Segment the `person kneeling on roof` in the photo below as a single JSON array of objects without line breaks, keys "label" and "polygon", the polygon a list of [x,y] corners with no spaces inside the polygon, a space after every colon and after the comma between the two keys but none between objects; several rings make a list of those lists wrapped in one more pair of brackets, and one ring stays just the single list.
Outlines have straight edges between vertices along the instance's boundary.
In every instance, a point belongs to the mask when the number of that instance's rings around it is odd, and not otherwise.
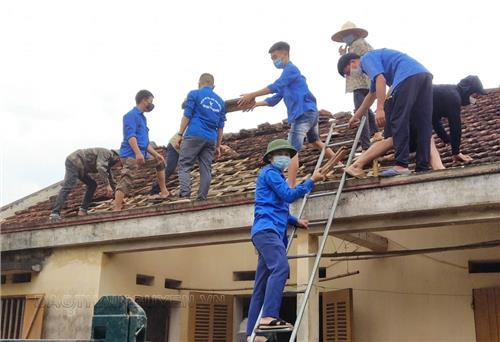
[{"label": "person kneeling on roof", "polygon": [[55,221],[60,219],[60,212],[68,195],[74,187],[78,179],[86,185],[86,192],[84,196],[82,204],[78,212],[78,216],[83,216],[87,214],[87,211],[97,188],[97,182],[88,174],[93,173],[97,173],[99,177],[106,187],[106,195],[112,198],[116,183],[111,172],[111,168],[115,165],[121,165],[118,151],[101,148],[91,148],[87,149],[81,149],[74,152],[67,157],[65,163],[66,170],[62,188],[59,192],[52,211],[49,217],[50,220]]},{"label": "person kneeling on roof", "polygon": [[226,120],[225,107],[224,101],[213,91],[214,87],[214,78],[211,74],[205,73],[200,76],[198,85],[199,89],[189,92],[187,98],[183,116],[178,134],[181,139],[180,145],[179,162],[179,172],[180,198],[190,198],[191,194],[191,177],[190,173],[196,161],[198,161],[200,176],[200,183],[197,198],[199,200],[206,200],[207,198],[212,176],[211,169],[215,153],[215,159],[220,158],[224,124]]},{"label": "person kneeling on roof", "polygon": [[[471,162],[473,158],[460,152],[461,138],[461,131],[462,129],[460,116],[461,112],[461,106],[466,106],[470,104],[474,104],[478,95],[487,95],[479,78],[471,75],[463,79],[456,85],[433,85],[434,98],[433,107],[433,124],[434,130],[441,140],[446,144],[451,144],[453,158],[453,162]],[[441,120],[443,117],[447,118],[450,132],[449,136],[443,126]]]},{"label": "person kneeling on roof", "polygon": [[308,221],[292,216],[289,211],[289,204],[302,197],[313,189],[314,183],[321,180],[325,177],[318,171],[313,174],[311,178],[293,188],[289,188],[283,172],[290,164],[291,159],[295,156],[297,152],[288,141],[280,138],[269,143],[263,159],[267,165],[262,168],[256,181],[254,220],[251,230],[252,241],[258,252],[258,261],[254,288],[250,303],[247,328],[247,336],[251,335],[262,306],[263,314],[259,324],[259,331],[282,329],[290,329],[292,325],[279,318],[279,314],[284,287],[289,272],[289,268],[286,250],[287,242],[287,225],[292,225],[308,229]]},{"label": "person kneeling on roof", "polygon": [[[144,112],[151,112],[154,108],[153,100],[154,98],[151,92],[147,90],[142,90],[137,93],[135,98],[136,106],[123,116],[123,140],[120,150],[120,155],[123,165],[121,176],[115,195],[114,211],[122,211],[124,198],[130,191],[133,184],[135,174],[139,167],[155,167],[157,174],[157,178],[160,185],[162,199],[170,196],[165,184],[165,173],[164,169],[165,161],[162,155],[156,151],[150,143],[149,138],[149,130],[147,126],[147,121]],[[154,157],[149,158],[149,154]]]}]

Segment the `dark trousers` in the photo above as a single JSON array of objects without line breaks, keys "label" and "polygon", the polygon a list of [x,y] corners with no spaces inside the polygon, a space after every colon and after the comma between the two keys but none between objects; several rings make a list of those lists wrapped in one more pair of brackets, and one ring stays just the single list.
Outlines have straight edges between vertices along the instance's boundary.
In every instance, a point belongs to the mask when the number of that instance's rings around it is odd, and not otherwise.
[{"label": "dark trousers", "polygon": [[410,136],[410,132],[415,135],[416,149],[416,172],[428,170],[429,157],[430,153],[430,141],[432,133],[432,114],[433,106],[432,83],[432,75],[428,73],[420,73],[408,78],[398,85],[393,94],[392,103],[392,109],[386,115],[386,127],[384,133],[385,137],[393,136],[396,165],[407,167],[409,162]]},{"label": "dark trousers", "polygon": [[[166,182],[170,176],[174,173],[176,168],[178,164],[179,154],[170,143],[169,143],[166,148],[165,153],[166,151],[166,157],[165,174]],[[151,193],[152,194],[156,194],[160,193],[160,188],[157,180],[155,180],[152,186]]]},{"label": "dark trousers", "polygon": [[[370,139],[372,135],[379,131],[375,122],[375,118],[374,114],[370,108],[365,114],[366,119],[360,139],[362,148],[364,151],[370,147]],[[369,92],[369,89],[357,89],[353,91],[353,97],[355,109],[356,111],[360,107],[364,99]]]},{"label": "dark trousers", "polygon": [[93,198],[95,192],[97,188],[97,183],[91,177],[86,174],[80,177],[78,170],[70,160],[66,159],[65,164],[65,175],[62,187],[58,195],[54,206],[52,212],[59,214],[69,193],[70,193],[76,184],[76,182],[78,179],[84,183],[87,187],[81,207],[85,212],[88,208]]},{"label": "dark trousers", "polygon": [[258,262],[256,272],[254,288],[251,299],[248,316],[247,331],[247,336],[250,336],[258,316],[261,308],[263,311],[263,317],[273,317],[278,318],[280,310],[284,288],[289,272],[289,266],[284,243],[277,233],[271,230],[265,230],[257,233],[252,237],[252,241],[258,252]]},{"label": "dark trousers", "polygon": [[198,162],[200,175],[200,182],[197,199],[200,200],[205,200],[207,197],[212,176],[211,171],[215,148],[215,143],[216,142],[199,137],[190,136],[183,139],[181,144],[181,148],[179,158],[179,173],[180,197],[189,198],[191,194],[191,171],[196,161]]}]

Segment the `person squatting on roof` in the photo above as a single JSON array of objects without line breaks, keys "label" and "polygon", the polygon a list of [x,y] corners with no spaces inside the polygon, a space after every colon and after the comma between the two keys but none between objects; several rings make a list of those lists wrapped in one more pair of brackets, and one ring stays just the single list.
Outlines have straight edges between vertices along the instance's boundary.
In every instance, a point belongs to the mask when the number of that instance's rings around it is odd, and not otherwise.
[{"label": "person squatting on roof", "polygon": [[[342,25],[341,30],[335,33],[331,38],[334,42],[346,43],[345,47],[341,45],[338,51],[341,56],[347,53],[354,53],[362,57],[367,52],[373,50],[372,46],[365,40],[368,34],[366,30],[356,27],[354,23],[348,21]],[[346,93],[353,93],[353,98],[355,110],[359,108],[367,94],[369,94],[370,80],[366,74],[348,75],[345,78],[346,82]],[[371,109],[367,109],[369,110],[365,113],[366,121],[360,137],[361,146],[363,151],[367,150],[370,146],[372,135],[374,141],[379,141],[384,138],[379,131],[375,122],[375,116]]]},{"label": "person squatting on roof", "polygon": [[211,172],[214,155],[216,159],[220,157],[221,153],[221,145],[224,125],[226,120],[225,107],[224,101],[213,91],[214,87],[214,78],[211,74],[205,73],[200,76],[198,85],[199,89],[189,92],[187,98],[183,116],[178,134],[181,138],[179,160],[179,172],[180,198],[190,198],[191,194],[191,178],[190,173],[196,161],[198,162],[200,173],[200,183],[197,198],[199,200],[205,200],[207,197],[212,176]]},{"label": "person squatting on roof", "polygon": [[62,187],[57,197],[49,219],[53,221],[61,219],[60,212],[68,195],[76,184],[77,178],[86,185],[86,190],[80,209],[79,207],[78,216],[83,216],[87,214],[87,211],[97,188],[97,182],[88,174],[97,173],[99,177],[106,187],[106,195],[112,198],[116,183],[112,174],[111,169],[115,164],[120,165],[119,151],[114,150],[110,150],[103,148],[89,148],[78,150],[72,153],[66,158],[65,165],[65,175]]},{"label": "person squatting on roof", "polygon": [[[462,128],[460,115],[462,106],[466,106],[470,104],[474,104],[477,96],[483,95],[487,94],[482,85],[480,79],[476,76],[470,75],[463,79],[456,85],[451,84],[443,85],[433,85],[433,114],[432,121],[434,130],[440,139],[446,144],[451,144],[453,162],[472,162],[472,157],[462,154],[460,150],[461,140],[461,132]],[[441,120],[443,117],[447,117],[450,134],[448,135],[443,126]]]},{"label": "person squatting on roof", "polygon": [[[415,131],[417,144],[416,149],[416,172],[428,170],[429,164],[430,147],[432,135],[432,76],[426,68],[414,59],[407,55],[398,51],[389,49],[381,49],[368,52],[362,57],[352,53],[344,54],[338,61],[338,71],[341,76],[367,74],[371,80],[370,92],[365,98],[362,104],[354,114],[349,123],[352,127],[358,124],[360,118],[377,99],[376,122],[379,127],[384,127],[384,145],[394,146],[396,164],[394,168],[382,172],[379,176],[386,177],[401,175],[406,175],[411,172],[408,168],[409,156],[410,130]],[[391,87],[392,105],[392,111],[385,113],[384,108],[386,98],[386,86]],[[359,170],[354,170],[353,165],[345,171],[354,176],[359,176]],[[379,142],[364,153],[370,155],[372,148],[380,148]]]},{"label": "person squatting on roof", "polygon": [[251,335],[261,308],[263,309],[263,314],[259,324],[259,330],[291,329],[292,325],[279,318],[279,314],[283,292],[289,271],[289,266],[286,253],[288,225],[294,225],[301,228],[308,228],[308,221],[292,216],[289,211],[289,204],[302,197],[313,189],[315,183],[325,178],[318,170],[311,178],[293,188],[289,187],[283,173],[297,152],[289,142],[283,139],[278,139],[269,143],[263,160],[266,165],[261,169],[256,181],[254,220],[251,230],[251,240],[258,252],[258,261],[253,292],[250,303],[247,328],[247,336]]},{"label": "person squatting on roof", "polygon": [[165,180],[165,173],[164,169],[165,161],[162,155],[155,150],[151,145],[149,139],[149,130],[144,112],[151,112],[154,108],[153,102],[154,98],[153,94],[147,90],[140,90],[135,96],[136,106],[123,116],[123,140],[121,144],[120,153],[123,166],[120,180],[115,195],[114,211],[122,211],[124,198],[128,195],[133,183],[136,172],[140,167],[155,168],[161,191],[161,197],[166,198],[170,195],[166,187]]},{"label": "person squatting on roof", "polygon": [[[271,94],[275,94],[261,102],[256,102],[250,110],[260,106],[276,106],[283,98],[287,109],[288,122],[291,126],[288,136],[288,140],[297,152],[301,150],[305,137],[316,149],[320,150],[326,145],[320,140],[318,123],[319,121],[319,114],[316,103],[316,99],[309,89],[305,77],[301,74],[299,69],[290,61],[290,46],[285,42],[278,42],[271,46],[269,52],[274,65],[279,69],[283,69],[281,76],[275,82],[260,90],[242,95],[237,103],[242,106],[254,102],[256,97]],[[292,159],[288,172],[288,182],[291,187],[295,187],[299,165],[298,152]],[[326,157],[330,159],[334,158],[335,154],[330,148],[326,148]]]}]

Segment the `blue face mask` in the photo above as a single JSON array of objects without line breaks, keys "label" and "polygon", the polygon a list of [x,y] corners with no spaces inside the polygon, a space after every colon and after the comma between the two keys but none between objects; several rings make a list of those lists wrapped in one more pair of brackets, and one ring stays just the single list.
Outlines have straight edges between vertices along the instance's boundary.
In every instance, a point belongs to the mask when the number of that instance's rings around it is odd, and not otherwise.
[{"label": "blue face mask", "polygon": [[283,69],[285,66],[285,64],[283,60],[281,59],[275,59],[273,62],[275,67],[279,69]]},{"label": "blue face mask", "polygon": [[348,45],[351,45],[356,39],[356,38],[353,34],[349,34],[343,37],[343,41]]},{"label": "blue face mask", "polygon": [[272,165],[278,168],[283,171],[285,169],[289,166],[291,159],[289,156],[274,156],[272,160]]}]

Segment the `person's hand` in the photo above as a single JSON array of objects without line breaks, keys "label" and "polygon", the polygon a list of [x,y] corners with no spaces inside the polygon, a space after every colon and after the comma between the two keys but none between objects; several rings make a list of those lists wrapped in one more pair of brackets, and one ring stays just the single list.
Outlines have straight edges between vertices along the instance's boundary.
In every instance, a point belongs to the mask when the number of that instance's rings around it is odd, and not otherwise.
[{"label": "person's hand", "polygon": [[349,127],[349,128],[353,128],[357,127],[360,123],[360,121],[356,116],[352,116],[349,121],[348,123]]},{"label": "person's hand", "polygon": [[321,181],[322,181],[326,178],[325,177],[321,172],[317,171],[315,171],[311,177],[311,180],[315,183]]},{"label": "person's hand", "polygon": [[106,189],[106,197],[111,198],[115,197],[114,196],[114,192],[111,186],[109,185],[107,185],[105,191]]},{"label": "person's hand", "polygon": [[454,155],[452,156],[453,160],[453,162],[463,162],[468,163],[472,161],[473,160],[469,155],[465,155],[465,154],[460,153],[456,155]]},{"label": "person's hand", "polygon": [[338,50],[339,54],[341,55],[345,55],[347,52],[347,46],[345,46],[341,45]]},{"label": "person's hand", "polygon": [[252,111],[257,107],[262,105],[261,102],[254,102],[252,105],[247,108],[244,109],[243,112],[248,112]]},{"label": "person's hand", "polygon": [[165,164],[165,160],[163,156],[161,154],[157,153],[158,154],[154,154],[156,155],[154,156],[157,162]]},{"label": "person's hand", "polygon": [[140,152],[136,154],[135,157],[137,164],[141,166],[145,164],[145,160],[144,155]]},{"label": "person's hand", "polygon": [[237,103],[238,103],[238,106],[243,106],[253,102],[254,100],[255,102],[255,96],[251,93],[247,93],[249,94],[244,94],[240,95],[240,97]]},{"label": "person's hand", "polygon": [[377,126],[381,128],[385,126],[385,113],[384,109],[377,109],[375,113],[375,119]]},{"label": "person's hand", "polygon": [[216,146],[215,151],[215,160],[217,160],[221,157],[222,153],[221,150],[221,146]]},{"label": "person's hand", "polygon": [[306,229],[310,228],[309,227],[309,221],[305,219],[301,219],[297,221],[296,227]]}]

